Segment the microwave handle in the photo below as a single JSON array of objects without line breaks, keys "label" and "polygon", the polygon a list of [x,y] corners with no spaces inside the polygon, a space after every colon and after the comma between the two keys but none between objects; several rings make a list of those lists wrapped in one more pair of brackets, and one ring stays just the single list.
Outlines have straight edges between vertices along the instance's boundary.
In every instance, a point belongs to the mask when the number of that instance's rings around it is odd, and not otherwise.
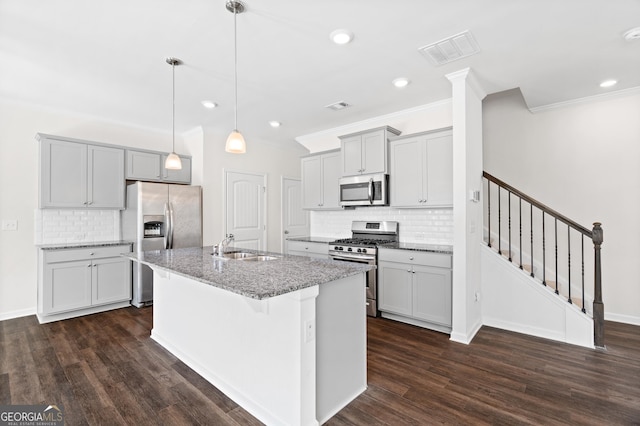
[{"label": "microwave handle", "polygon": [[369,180],[368,197],[370,204],[373,204],[373,199],[374,195],[373,193],[374,187],[373,178],[370,178]]}]

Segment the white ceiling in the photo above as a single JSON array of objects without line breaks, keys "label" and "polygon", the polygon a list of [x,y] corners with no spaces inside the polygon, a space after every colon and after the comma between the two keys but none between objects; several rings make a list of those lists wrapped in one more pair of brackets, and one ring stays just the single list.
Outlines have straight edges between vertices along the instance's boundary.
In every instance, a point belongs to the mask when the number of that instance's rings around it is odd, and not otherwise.
[{"label": "white ceiling", "polygon": [[[448,98],[452,92],[446,74],[469,66],[488,94],[519,87],[531,108],[640,86],[640,40],[630,42],[623,39],[623,32],[640,25],[640,0],[245,0],[246,11],[238,16],[238,127],[248,141],[258,139],[287,144],[300,136]],[[164,61],[169,55],[181,59],[185,65],[176,68],[176,132],[181,133],[200,125],[227,133],[233,128],[233,14],[225,9],[225,0],[0,0],[0,98],[103,118],[112,121],[171,132],[171,66]],[[419,53],[417,48],[469,29],[482,49],[479,54],[436,68]],[[354,42],[343,47],[329,42],[328,33],[343,27],[355,33]],[[336,113],[323,106],[343,100],[353,106]],[[413,84],[398,90],[390,82],[397,77],[408,77]],[[599,88],[600,81],[610,78],[618,79],[618,85],[610,89]],[[206,111],[199,102],[207,98],[220,104],[218,108]],[[281,129],[269,128],[269,119],[283,122]]]}]

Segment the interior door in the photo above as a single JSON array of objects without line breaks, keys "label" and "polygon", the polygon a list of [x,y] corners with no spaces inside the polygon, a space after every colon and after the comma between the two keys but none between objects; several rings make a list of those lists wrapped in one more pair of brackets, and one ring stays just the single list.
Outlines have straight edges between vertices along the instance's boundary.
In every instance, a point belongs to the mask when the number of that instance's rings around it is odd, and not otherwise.
[{"label": "interior door", "polygon": [[226,221],[225,234],[234,236],[232,246],[237,247],[261,250],[266,250],[266,212],[265,208],[266,176],[261,174],[225,171],[225,211]]},{"label": "interior door", "polygon": [[303,210],[302,189],[302,184],[300,179],[282,177],[282,228],[283,232],[282,237],[281,250],[284,254],[288,252],[287,242],[287,238],[309,235],[309,212]]}]

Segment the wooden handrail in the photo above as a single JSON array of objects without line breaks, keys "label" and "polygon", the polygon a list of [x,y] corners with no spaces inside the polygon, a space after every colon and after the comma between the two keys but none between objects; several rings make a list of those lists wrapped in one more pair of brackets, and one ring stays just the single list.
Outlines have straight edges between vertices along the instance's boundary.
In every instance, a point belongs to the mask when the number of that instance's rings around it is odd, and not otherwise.
[{"label": "wooden handrail", "polygon": [[[603,231],[599,222],[593,223],[593,230],[588,229],[558,212],[490,174],[483,171],[483,177],[498,186],[498,192],[501,188],[508,191],[509,195],[509,259],[511,263],[511,194],[518,196],[520,200],[524,200],[531,205],[531,210],[533,206],[543,212],[542,228],[543,232],[543,271],[542,284],[546,285],[545,275],[546,269],[544,265],[544,240],[545,236],[544,227],[544,213],[555,219],[556,264],[556,293],[558,293],[557,230],[557,220],[567,225],[569,229],[574,229],[592,240],[594,247],[594,291],[593,310],[594,332],[594,344],[596,348],[605,348],[604,339],[604,307],[602,299],[601,254],[601,247],[603,240]],[[572,304],[571,297],[571,251],[569,247],[568,252],[568,266],[569,280],[568,287],[569,291],[568,302]],[[520,249],[520,265],[522,270],[522,228],[521,205],[519,203]],[[582,245],[582,268],[583,280],[582,284],[583,304],[582,311],[586,312],[584,306],[584,245]],[[533,257],[533,212],[531,214],[531,257]],[[501,223],[500,197],[498,195],[498,222]],[[498,252],[501,252],[500,245],[500,225],[498,231]],[[491,233],[490,226],[490,204],[487,204],[489,219],[489,234]],[[570,234],[568,234],[567,243],[570,248]],[[533,258],[532,260],[531,276],[533,277]],[[491,247],[491,235],[489,235],[489,247]],[[491,189],[488,185],[488,194]]]},{"label": "wooden handrail", "polygon": [[490,181],[495,183],[499,186],[517,195],[524,200],[548,214],[554,217],[588,237],[593,239],[592,231],[588,229],[551,208],[527,195],[510,185],[486,172],[483,172],[483,177]]}]

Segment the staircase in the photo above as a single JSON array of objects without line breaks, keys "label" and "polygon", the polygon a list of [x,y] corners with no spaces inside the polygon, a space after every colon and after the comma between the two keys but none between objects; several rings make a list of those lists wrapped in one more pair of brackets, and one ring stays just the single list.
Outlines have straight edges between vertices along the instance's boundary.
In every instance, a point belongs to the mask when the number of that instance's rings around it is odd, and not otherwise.
[{"label": "staircase", "polygon": [[[485,242],[488,248],[520,275],[513,276],[515,280],[521,280],[526,276],[532,288],[539,292],[536,286],[543,288],[545,292],[555,296],[554,306],[560,308],[563,313],[557,321],[565,321],[567,330],[571,328],[571,324],[583,323],[586,317],[593,322],[593,345],[597,348],[604,348],[604,308],[602,303],[600,250],[603,237],[601,223],[595,222],[591,231],[488,173],[484,172],[484,216]],[[492,277],[490,282],[507,279],[503,274],[513,274],[511,270],[505,269],[501,273]],[[525,291],[517,297],[528,297],[537,298],[536,294]],[[520,306],[521,310],[531,310],[529,306]],[[570,306],[559,305],[557,301],[562,301]]]}]

